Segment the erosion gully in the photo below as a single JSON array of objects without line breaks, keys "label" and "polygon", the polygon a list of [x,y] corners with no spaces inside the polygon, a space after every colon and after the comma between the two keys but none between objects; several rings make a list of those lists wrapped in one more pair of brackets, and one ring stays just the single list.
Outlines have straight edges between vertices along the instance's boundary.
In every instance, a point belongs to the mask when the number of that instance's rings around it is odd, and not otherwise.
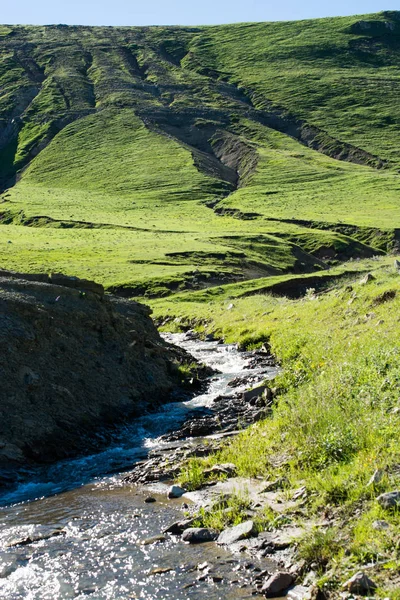
[{"label": "erosion gully", "polygon": [[[250,356],[237,350],[234,346],[189,339],[183,334],[166,335],[167,340],[183,347],[199,360],[219,372],[210,378],[207,391],[185,402],[166,404],[158,414],[146,415],[120,430],[107,449],[92,455],[60,462],[48,468],[31,472],[13,489],[0,495],[0,598],[8,599],[54,600],[69,598],[107,600],[135,598],[152,600],[209,598],[207,600],[249,598],[254,596],[254,591],[248,583],[249,570],[266,569],[266,559],[250,559],[245,555],[235,555],[214,543],[186,545],[177,536],[169,536],[161,543],[142,543],[149,538],[159,535],[170,523],[183,518],[185,498],[168,500],[165,493],[153,491],[156,502],[145,503],[150,488],[128,484],[123,480],[129,468],[155,450],[161,451],[165,443],[160,436],[182,424],[194,410],[210,407],[217,396],[241,392],[246,386],[231,388],[228,383],[238,377],[250,379],[253,384],[276,375],[276,368],[251,365]],[[207,576],[203,575],[202,566],[207,561]]]}]

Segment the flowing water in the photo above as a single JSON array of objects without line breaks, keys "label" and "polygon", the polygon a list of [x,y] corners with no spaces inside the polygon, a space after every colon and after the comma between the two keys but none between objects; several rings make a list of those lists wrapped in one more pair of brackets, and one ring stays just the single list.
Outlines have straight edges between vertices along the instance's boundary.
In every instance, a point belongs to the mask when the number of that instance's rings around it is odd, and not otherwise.
[{"label": "flowing water", "polygon": [[[194,408],[210,406],[216,395],[234,392],[228,385],[232,379],[249,375],[259,380],[276,375],[276,369],[248,369],[251,356],[237,351],[236,347],[186,339],[184,334],[166,335],[167,340],[182,346],[199,360],[221,371],[211,379],[207,392],[188,401],[165,405],[159,413],[145,416],[120,430],[106,449],[93,455],[60,462],[50,467],[32,471],[14,488],[0,497],[0,599],[54,600],[71,598],[110,599],[139,598],[150,600],[201,598],[207,596],[209,600],[243,598],[251,597],[251,589],[239,585],[246,571],[246,559],[233,560],[231,554],[212,543],[195,546],[184,545],[177,537],[168,536],[166,540],[150,544],[141,543],[147,538],[159,535],[166,526],[182,517],[182,500],[167,501],[165,494],[152,494],[158,501],[149,505],[143,501],[150,493],[136,486],[122,484],[122,473],[147,454],[150,448],[163,448],[158,436],[180,425]],[[205,561],[211,565],[208,578],[196,567]]]}]

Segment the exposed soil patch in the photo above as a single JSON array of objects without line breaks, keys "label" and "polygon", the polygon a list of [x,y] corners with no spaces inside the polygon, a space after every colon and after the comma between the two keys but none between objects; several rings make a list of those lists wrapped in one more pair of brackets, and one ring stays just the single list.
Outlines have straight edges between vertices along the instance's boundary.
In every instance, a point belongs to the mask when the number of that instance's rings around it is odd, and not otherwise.
[{"label": "exposed soil patch", "polygon": [[9,468],[34,461],[49,462],[92,447],[100,440],[95,438],[100,429],[155,409],[160,403],[168,401],[179,380],[178,367],[179,363],[192,360],[183,350],[172,347],[161,339],[150,318],[150,309],[137,303],[105,297],[101,286],[95,283],[55,274],[49,276],[21,275],[0,271],[0,338],[4,351],[0,358],[1,391],[0,450],[0,467]]}]

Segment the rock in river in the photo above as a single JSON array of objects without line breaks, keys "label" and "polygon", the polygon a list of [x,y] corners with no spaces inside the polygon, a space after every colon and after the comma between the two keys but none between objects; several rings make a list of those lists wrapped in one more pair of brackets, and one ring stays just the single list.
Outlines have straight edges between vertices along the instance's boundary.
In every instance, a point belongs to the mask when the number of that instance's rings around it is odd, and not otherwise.
[{"label": "rock in river", "polygon": [[167,496],[170,499],[180,498],[183,494],[185,494],[187,490],[177,485],[173,485],[168,489]]},{"label": "rock in river", "polygon": [[284,572],[277,572],[269,578],[264,584],[261,591],[268,598],[272,598],[277,597],[283,594],[294,582],[294,577],[290,573]]},{"label": "rock in river", "polygon": [[208,542],[216,540],[218,536],[218,532],[216,530],[208,528],[189,528],[184,531],[182,535],[182,541],[188,542],[192,544]]}]

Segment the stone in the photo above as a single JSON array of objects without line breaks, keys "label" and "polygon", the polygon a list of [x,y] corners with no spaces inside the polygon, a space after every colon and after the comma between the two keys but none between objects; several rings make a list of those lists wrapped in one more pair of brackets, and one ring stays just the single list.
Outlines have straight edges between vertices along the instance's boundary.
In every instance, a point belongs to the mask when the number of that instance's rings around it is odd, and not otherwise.
[{"label": "stone", "polygon": [[266,481],[264,486],[261,491],[261,493],[266,493],[278,490],[284,488],[289,482],[287,478],[286,477],[282,477],[280,478],[279,478],[274,481]]},{"label": "stone", "polygon": [[26,366],[21,367],[18,374],[21,384],[31,388],[38,385],[40,381],[40,375],[34,372],[33,370]]},{"label": "stone", "polygon": [[396,490],[391,492],[381,494],[377,499],[378,502],[383,509],[397,508],[400,507],[400,491]]},{"label": "stone", "polygon": [[20,559],[18,554],[11,554],[5,555],[1,556],[0,565],[0,579],[9,577],[9,576],[20,567]]},{"label": "stone", "polygon": [[292,498],[293,500],[297,500],[301,498],[305,498],[307,495],[307,490],[306,486],[303,486],[294,491]]},{"label": "stone", "polygon": [[199,337],[199,333],[194,330],[188,330],[185,335],[186,339],[193,340],[197,340]]},{"label": "stone", "polygon": [[236,474],[237,468],[233,463],[223,463],[215,465],[209,469],[210,474],[225,474],[229,477],[233,476]]},{"label": "stone", "polygon": [[188,528],[183,532],[182,536],[182,540],[191,544],[194,544],[208,542],[216,540],[218,536],[218,532],[216,530],[208,528]]},{"label": "stone", "polygon": [[373,474],[370,479],[367,485],[367,487],[373,486],[374,485],[380,483],[383,478],[385,471],[382,469],[377,469]]},{"label": "stone", "polygon": [[167,538],[166,537],[165,535],[158,535],[147,538],[146,538],[140,541],[139,544],[144,546],[151,545],[156,543],[160,543],[165,542]]},{"label": "stone", "polygon": [[167,496],[170,499],[180,498],[183,494],[185,494],[187,490],[177,485],[173,485],[168,489]]},{"label": "stone", "polygon": [[362,572],[358,572],[346,582],[343,586],[343,588],[351,593],[356,594],[366,594],[374,591],[378,587],[366,574]]},{"label": "stone", "polygon": [[156,499],[153,497],[146,497],[144,501],[146,503],[152,503],[156,502]]},{"label": "stone", "polygon": [[372,523],[372,528],[376,530],[384,530],[389,528],[390,526],[388,522],[383,520],[377,520]]},{"label": "stone", "polygon": [[376,279],[374,275],[372,273],[368,273],[360,280],[360,284],[364,285]]},{"label": "stone", "polygon": [[149,573],[150,576],[153,575],[161,574],[169,572],[173,570],[171,567],[164,567],[166,568],[160,567],[156,567],[158,568],[153,568]]},{"label": "stone", "polygon": [[258,398],[264,394],[264,395],[268,395],[268,391],[269,391],[268,387],[265,385],[261,385],[251,390],[245,391],[242,396],[242,400],[245,402],[249,402],[251,399],[256,397]]},{"label": "stone", "polygon": [[18,527],[16,533],[12,532],[9,538],[3,541],[4,547],[6,548],[10,548],[18,546],[25,546],[35,542],[48,539],[65,534],[65,530],[61,528],[56,528],[46,525],[33,525],[19,528]]},{"label": "stone", "polygon": [[285,592],[294,582],[294,577],[290,573],[284,572],[278,572],[273,575],[266,581],[262,587],[261,591],[265,597],[269,598],[273,598],[279,596]]},{"label": "stone", "polygon": [[300,585],[297,585],[291,589],[287,594],[287,600],[309,600],[311,597],[311,589]]},{"label": "stone", "polygon": [[255,525],[252,520],[248,520],[236,526],[228,528],[221,532],[217,539],[217,543],[221,545],[228,545],[247,538],[252,537],[257,535],[257,530]]},{"label": "stone", "polygon": [[164,530],[163,533],[169,533],[173,535],[181,535],[184,531],[192,526],[195,521],[199,521],[199,518],[190,518],[192,519],[181,520],[183,521],[178,521],[173,523]]}]

